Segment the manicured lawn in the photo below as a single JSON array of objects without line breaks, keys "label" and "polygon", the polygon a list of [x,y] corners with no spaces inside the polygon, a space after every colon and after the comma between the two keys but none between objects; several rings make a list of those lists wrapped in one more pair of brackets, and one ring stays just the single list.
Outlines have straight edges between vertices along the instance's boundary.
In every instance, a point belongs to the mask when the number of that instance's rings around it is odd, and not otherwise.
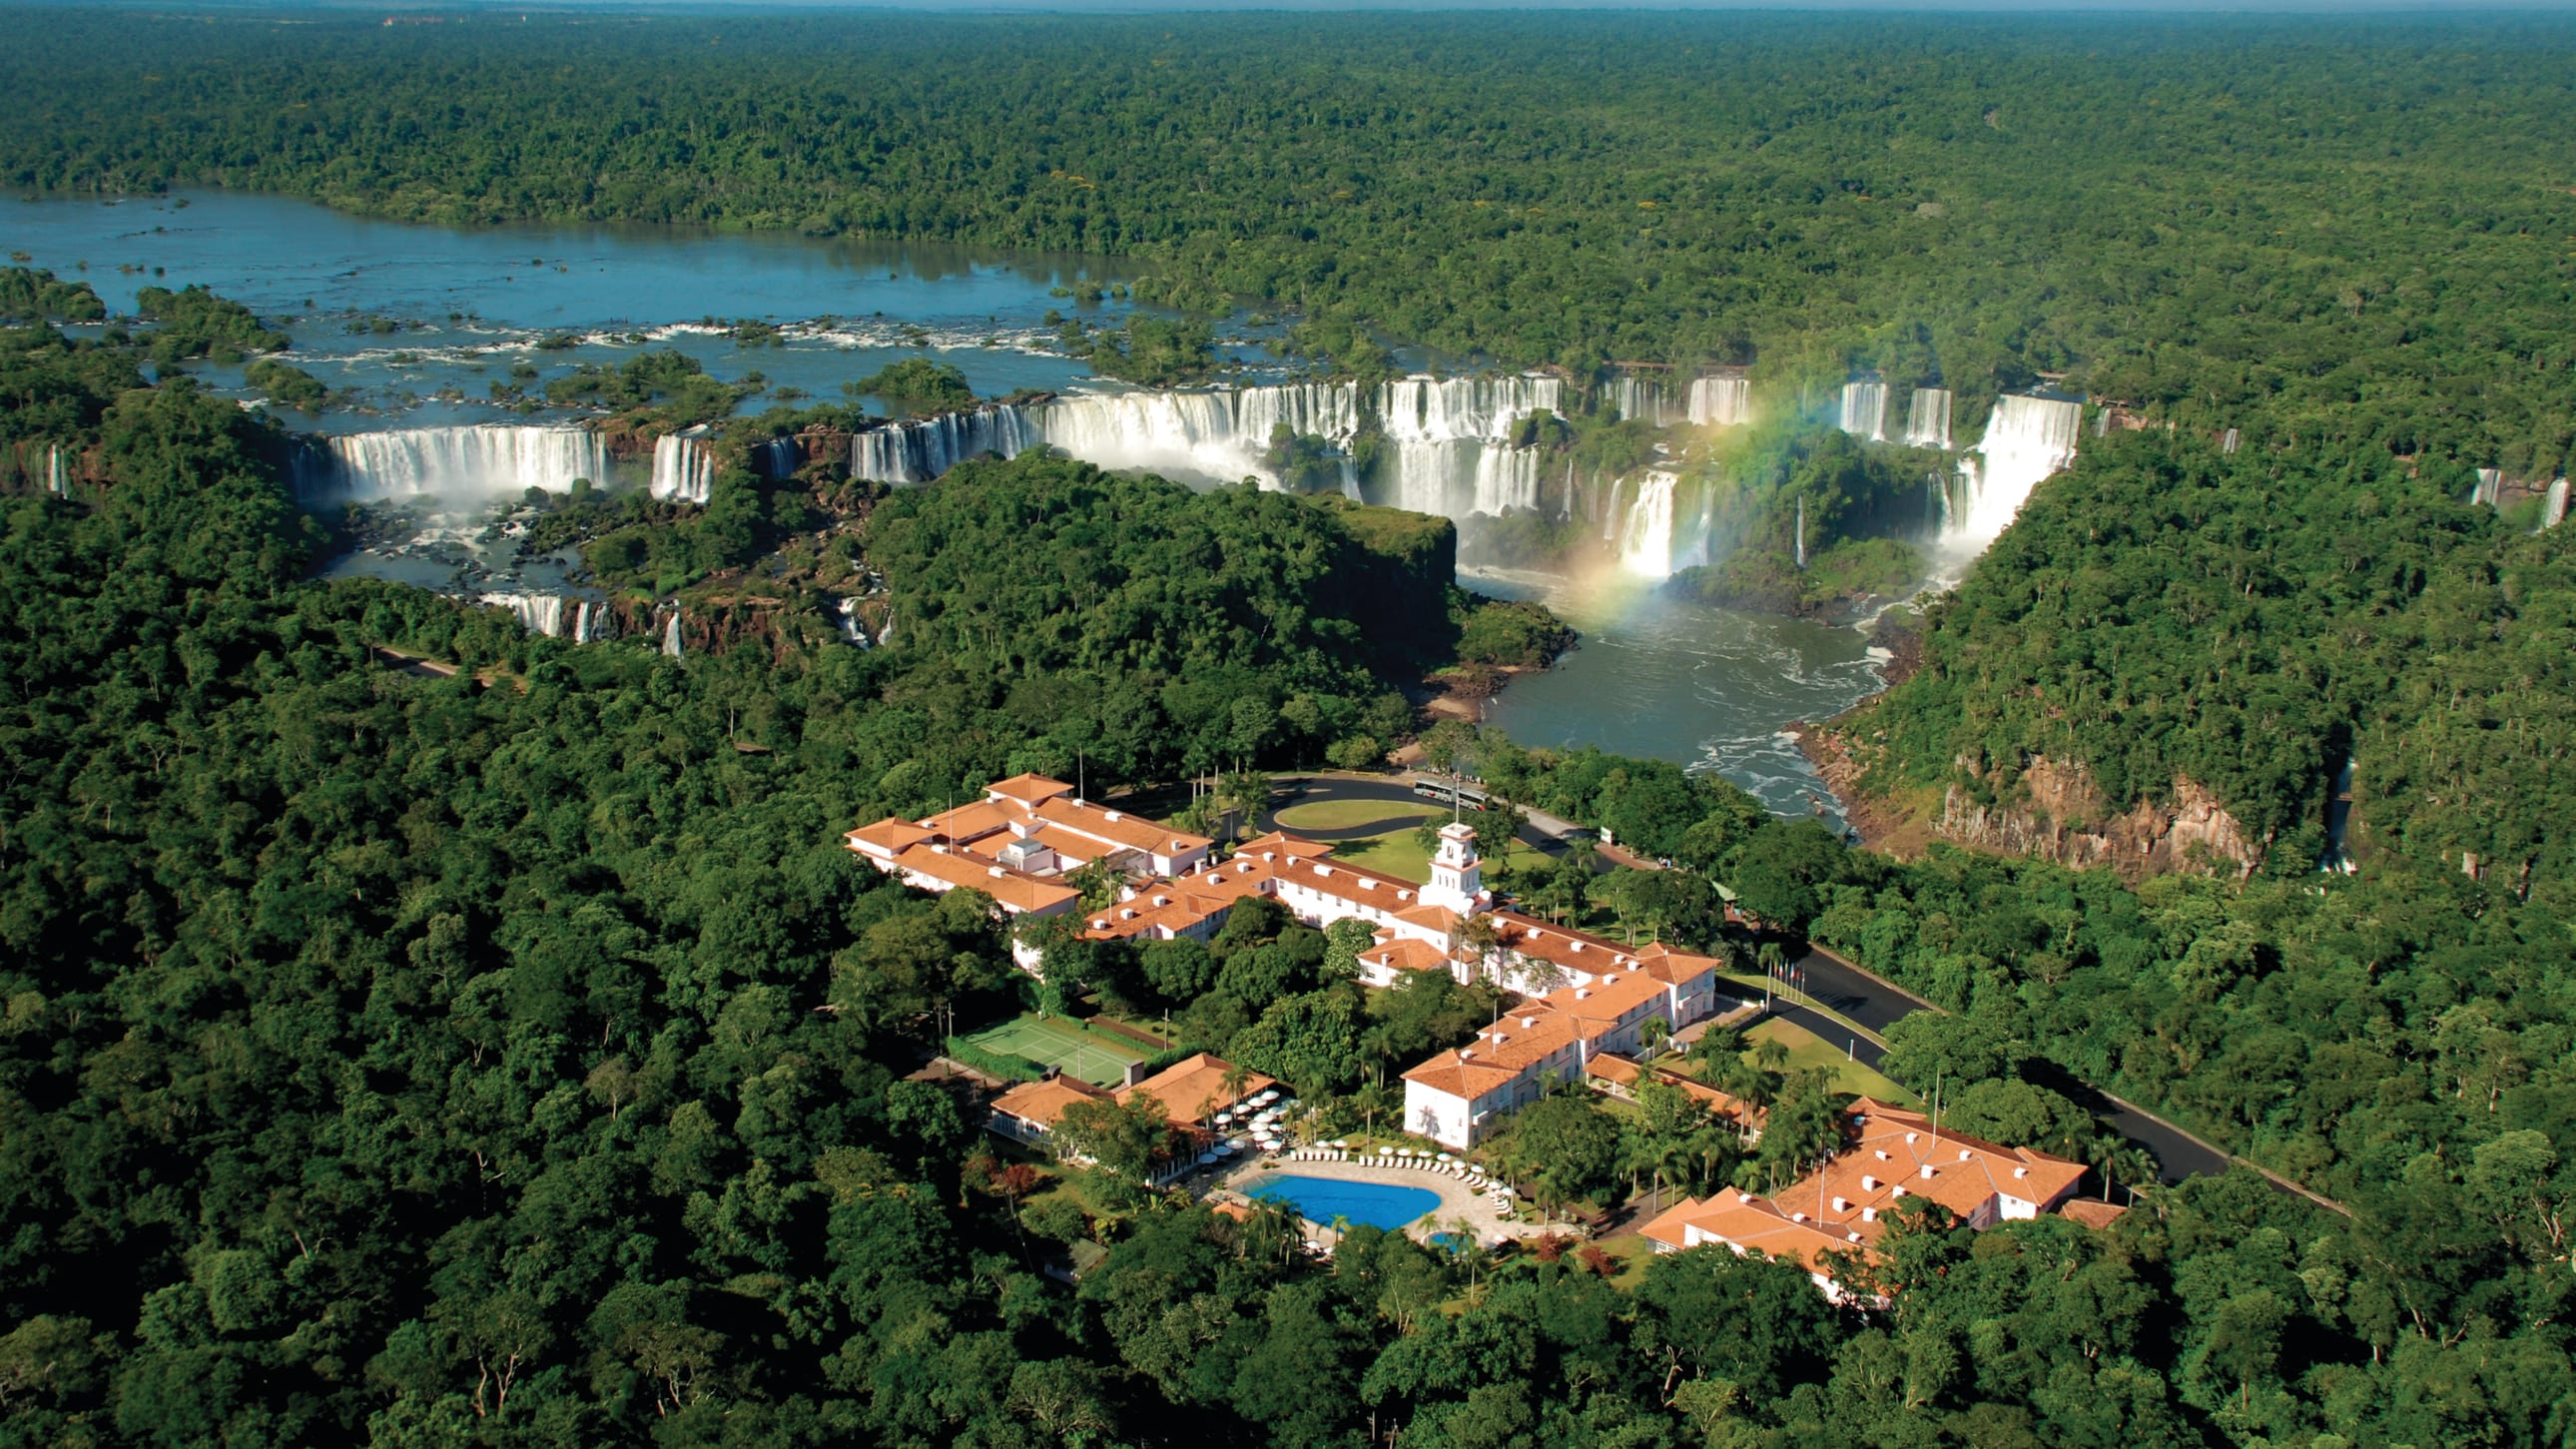
[{"label": "manicured lawn", "polygon": [[1107,1033],[1087,1031],[1063,1019],[1029,1013],[965,1037],[968,1042],[987,1051],[1024,1057],[1044,1065],[1054,1066],[1095,1085],[1113,1088],[1123,1081],[1125,1068],[1149,1055],[1139,1046]]},{"label": "manicured lawn", "polygon": [[1278,812],[1276,818],[1281,827],[1293,833],[1299,830],[1338,830],[1383,821],[1401,821],[1401,828],[1409,828],[1420,821],[1446,812],[1430,805],[1380,800],[1321,800],[1292,806]]},{"label": "manicured lawn", "polygon": [[[1430,878],[1430,853],[1414,841],[1412,829],[1408,828],[1367,840],[1337,845],[1333,855],[1354,865],[1372,869],[1412,882],[1427,883]],[[1522,842],[1515,841],[1509,858],[1512,868],[1522,869],[1547,860],[1544,855]]]},{"label": "manicured lawn", "polygon": [[1875,1070],[1849,1059],[1843,1046],[1829,1043],[1801,1026],[1776,1018],[1763,1021],[1745,1034],[1750,1042],[1778,1040],[1789,1050],[1791,1070],[1820,1067],[1835,1071],[1837,1090],[1875,1098],[1900,1105],[1919,1105],[1914,1094]]}]

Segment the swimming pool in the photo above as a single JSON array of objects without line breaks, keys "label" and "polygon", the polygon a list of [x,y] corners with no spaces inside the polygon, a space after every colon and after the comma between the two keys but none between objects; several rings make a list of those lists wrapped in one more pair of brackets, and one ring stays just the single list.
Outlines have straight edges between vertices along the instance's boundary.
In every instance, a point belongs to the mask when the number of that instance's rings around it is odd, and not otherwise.
[{"label": "swimming pool", "polygon": [[1247,1191],[1252,1197],[1293,1207],[1302,1217],[1329,1228],[1338,1217],[1353,1225],[1364,1224],[1392,1231],[1423,1217],[1440,1206],[1440,1194],[1426,1188],[1291,1175],[1272,1176]]}]

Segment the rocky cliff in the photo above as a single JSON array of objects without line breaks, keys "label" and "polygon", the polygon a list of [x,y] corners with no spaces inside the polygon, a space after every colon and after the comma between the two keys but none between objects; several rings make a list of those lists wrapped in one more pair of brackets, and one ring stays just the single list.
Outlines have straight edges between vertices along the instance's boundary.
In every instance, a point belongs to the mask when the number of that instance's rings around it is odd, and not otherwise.
[{"label": "rocky cliff", "polygon": [[2247,875],[2262,861],[2271,841],[2252,838],[2208,788],[2179,775],[2163,800],[2140,801],[2116,813],[2110,810],[2087,766],[2029,756],[2010,780],[1963,758],[1959,770],[1985,789],[1957,780],[1942,789],[1936,810],[1896,803],[1869,789],[1868,770],[1849,738],[1836,731],[1807,731],[1800,742],[1870,844],[1899,855],[1912,854],[1934,839],[1997,852],[2036,856],[2074,868],[2110,867],[2131,878],[2180,870]]}]

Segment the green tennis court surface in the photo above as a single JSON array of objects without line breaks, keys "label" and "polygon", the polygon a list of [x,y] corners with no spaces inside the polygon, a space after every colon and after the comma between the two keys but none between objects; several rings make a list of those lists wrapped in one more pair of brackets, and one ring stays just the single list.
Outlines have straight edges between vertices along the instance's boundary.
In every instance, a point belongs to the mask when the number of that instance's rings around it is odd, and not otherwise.
[{"label": "green tennis court surface", "polygon": [[1026,1014],[969,1036],[965,1040],[987,1051],[1020,1056],[1102,1087],[1120,1086],[1127,1066],[1144,1058],[1145,1053],[1083,1030],[1060,1019]]}]

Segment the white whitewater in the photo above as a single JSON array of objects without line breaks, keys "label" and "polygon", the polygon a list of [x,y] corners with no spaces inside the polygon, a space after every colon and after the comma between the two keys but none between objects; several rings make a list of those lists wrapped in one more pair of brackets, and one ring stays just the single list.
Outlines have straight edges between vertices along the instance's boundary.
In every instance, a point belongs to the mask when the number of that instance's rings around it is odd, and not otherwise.
[{"label": "white whitewater", "polygon": [[1887,406],[1887,391],[1884,382],[1848,382],[1841,391],[1839,426],[1841,431],[1874,442],[1885,442],[1885,418]]},{"label": "white whitewater", "polygon": [[990,453],[1009,459],[1041,439],[1026,409],[1011,405],[988,406],[885,426],[857,434],[852,441],[851,471],[854,477],[893,484],[919,484],[934,480],[959,461]]},{"label": "white whitewater", "polygon": [[1751,422],[1750,379],[1740,376],[1714,376],[1695,379],[1688,392],[1686,417],[1693,426],[1739,426]]},{"label": "white whitewater", "polygon": [[649,492],[653,498],[703,504],[709,501],[715,468],[713,448],[708,439],[709,431],[704,425],[655,439]]},{"label": "white whitewater", "polygon": [[1610,397],[1622,420],[1640,420],[1658,428],[1670,426],[1667,393],[1659,381],[1622,374],[1613,380]]},{"label": "white whitewater", "polygon": [[1063,398],[1037,412],[1036,428],[1043,441],[1103,467],[1132,468],[1232,482],[1249,477],[1274,488],[1280,481],[1262,462],[1275,429],[1284,425],[1293,434],[1319,436],[1337,448],[1346,447],[1360,430],[1360,390],[1356,384],[1293,384],[1219,391],[1110,393]]},{"label": "white whitewater", "polygon": [[669,657],[678,658],[682,656],[681,617],[675,608],[667,622],[661,651]]},{"label": "white whitewater", "polygon": [[610,461],[600,436],[586,428],[472,425],[335,435],[297,453],[291,472],[295,492],[305,502],[357,502],[427,496],[481,500],[513,498],[532,488],[567,493],[577,479],[605,480]]},{"label": "white whitewater", "polygon": [[1807,567],[1807,554],[1804,541],[1805,509],[1804,499],[1802,495],[1797,501],[1794,538],[1794,555],[1795,565],[1801,572]]},{"label": "white whitewater", "polygon": [[1951,447],[1952,394],[1947,389],[1917,388],[1910,396],[1903,441],[1908,446],[1936,448],[1946,450]]},{"label": "white whitewater", "polygon": [[531,634],[585,644],[615,637],[613,614],[606,603],[549,593],[493,592],[477,596],[484,605],[509,609],[524,629]]},{"label": "white whitewater", "polygon": [[68,474],[62,450],[58,447],[49,446],[47,452],[47,489],[56,496],[68,496]]},{"label": "white whitewater", "polygon": [[2038,483],[2062,468],[2074,458],[2082,417],[2082,405],[2074,400],[2012,395],[1999,398],[1982,440],[1961,461],[1961,497],[1948,507],[1943,542],[1981,550],[2008,526]]},{"label": "white whitewater", "polygon": [[1389,438],[1397,440],[1444,441],[1468,439],[1505,440],[1518,421],[1539,410],[1558,411],[1563,387],[1557,379],[1545,376],[1519,375],[1481,378],[1411,376],[1381,384],[1377,398],[1380,423]]},{"label": "white whitewater", "polygon": [[1648,470],[1640,481],[1638,494],[1625,513],[1618,532],[1621,567],[1627,574],[1659,580],[1669,576],[1675,569],[1674,546],[1675,494],[1679,480],[1676,474],[1662,470]]},{"label": "white whitewater", "polygon": [[2540,525],[2542,529],[2554,528],[2564,522],[2568,510],[2570,486],[2568,478],[2560,477],[2552,481],[2545,494]]},{"label": "white whitewater", "polygon": [[2476,471],[2478,480],[2472,496],[2472,504],[2494,507],[2500,505],[2501,472],[2496,468],[2481,468]]}]

